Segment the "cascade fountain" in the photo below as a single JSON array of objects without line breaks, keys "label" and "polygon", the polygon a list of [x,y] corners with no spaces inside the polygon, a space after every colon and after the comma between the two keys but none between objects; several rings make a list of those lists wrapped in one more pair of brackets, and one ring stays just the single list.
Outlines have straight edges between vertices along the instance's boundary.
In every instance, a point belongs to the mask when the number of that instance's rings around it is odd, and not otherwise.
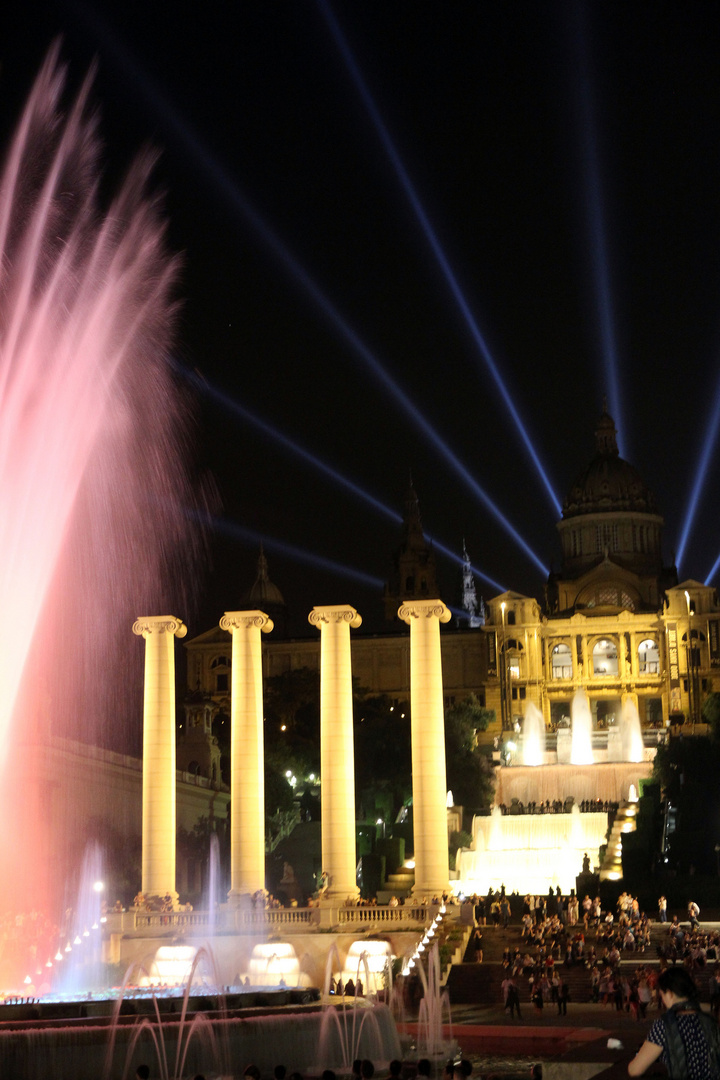
[{"label": "cascade fountain", "polygon": [[[541,754],[536,733],[544,732],[541,713],[529,704],[523,724],[522,764],[496,768],[495,804],[490,814],[474,817],[472,849],[461,849],[456,856],[458,887],[467,894],[505,887],[507,891],[546,892],[549,886],[570,892],[587,853],[595,865],[608,828],[608,816],[603,804],[631,801],[640,781],[652,773],[652,762],[646,759],[637,711],[629,699],[624,706],[620,726],[608,732],[607,750],[593,751],[592,716],[587,696],[579,690],[571,702],[572,728],[557,731],[557,751]],[[586,812],[580,813],[580,803],[586,803]]]}]

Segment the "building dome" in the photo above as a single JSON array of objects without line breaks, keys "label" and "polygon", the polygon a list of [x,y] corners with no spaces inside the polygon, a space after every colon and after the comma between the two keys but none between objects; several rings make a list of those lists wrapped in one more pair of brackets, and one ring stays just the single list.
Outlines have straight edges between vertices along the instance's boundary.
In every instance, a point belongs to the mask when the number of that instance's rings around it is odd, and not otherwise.
[{"label": "building dome", "polygon": [[596,452],[590,463],[575,480],[563,504],[563,519],[585,514],[609,513],[621,511],[656,515],[657,509],[654,497],[635,468],[619,456],[614,421],[604,408],[596,427]]},{"label": "building dome", "polygon": [[272,614],[275,608],[285,608],[285,602],[282,594],[277,586],[269,579],[267,561],[261,544],[257,568],[257,574],[254,584],[243,599],[243,603],[248,607],[256,608]]}]

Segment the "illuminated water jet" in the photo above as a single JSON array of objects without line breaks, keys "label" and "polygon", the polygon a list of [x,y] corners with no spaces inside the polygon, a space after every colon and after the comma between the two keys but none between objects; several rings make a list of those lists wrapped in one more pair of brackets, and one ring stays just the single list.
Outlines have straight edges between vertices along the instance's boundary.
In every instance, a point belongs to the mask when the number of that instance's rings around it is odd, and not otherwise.
[{"label": "illuminated water jet", "polygon": [[[167,256],[158,205],[145,193],[153,157],[138,159],[105,216],[98,202],[99,148],[96,120],[89,114],[89,77],[64,118],[59,111],[66,77],[53,47],[28,100],[8,156],[0,187],[0,586],[4,615],[0,628],[3,686],[0,702],[0,745],[18,767],[6,776],[2,789],[18,825],[12,836],[4,834],[0,854],[6,902],[23,909],[23,896],[50,896],[50,858],[43,838],[49,810],[31,746],[18,751],[19,737],[33,744],[47,738],[51,715],[54,732],[102,740],[97,720],[113,714],[113,731],[122,733],[129,659],[125,628],[140,607],[163,605],[164,581],[185,578],[183,568],[196,552],[199,532],[180,508],[196,503],[179,452],[186,425],[166,362],[172,334],[177,262]],[[68,837],[52,853],[53,870],[65,878],[68,860],[77,858],[78,837]],[[20,683],[32,649],[32,678]]]},{"label": "illuminated water jet", "polygon": [[545,744],[545,725],[543,716],[539,709],[531,702],[526,705],[522,728],[522,760],[524,765],[537,766],[544,764]]},{"label": "illuminated water jet", "polygon": [[595,763],[592,746],[592,731],[593,725],[589,702],[586,694],[579,690],[574,695],[571,704],[572,733],[571,756],[571,765],[586,765]]}]

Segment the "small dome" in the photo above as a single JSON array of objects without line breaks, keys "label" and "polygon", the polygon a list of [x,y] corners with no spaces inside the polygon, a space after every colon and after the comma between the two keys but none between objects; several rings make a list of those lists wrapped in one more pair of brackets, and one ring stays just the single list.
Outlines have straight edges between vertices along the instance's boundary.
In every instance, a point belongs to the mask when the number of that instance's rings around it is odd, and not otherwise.
[{"label": "small dome", "polygon": [[630,511],[653,514],[657,512],[655,499],[635,468],[619,456],[614,421],[604,408],[596,427],[596,454],[572,485],[563,505],[563,519],[585,514],[619,511]]},{"label": "small dome", "polygon": [[269,580],[267,560],[261,545],[257,568],[256,580],[244,599],[247,606],[263,610],[267,607],[272,606],[284,607],[285,601],[279,589]]}]

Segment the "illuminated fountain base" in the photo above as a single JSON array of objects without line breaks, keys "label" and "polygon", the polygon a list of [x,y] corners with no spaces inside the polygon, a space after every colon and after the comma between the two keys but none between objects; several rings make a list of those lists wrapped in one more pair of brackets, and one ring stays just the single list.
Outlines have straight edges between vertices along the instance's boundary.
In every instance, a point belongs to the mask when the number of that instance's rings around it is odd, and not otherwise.
[{"label": "illuminated fountain base", "polygon": [[[627,803],[639,788],[640,780],[652,775],[652,761],[583,764],[558,764],[499,767],[496,771],[495,805],[491,816],[475,817],[473,824],[473,851],[462,850],[456,855],[457,887],[466,893],[486,894],[489,888],[524,893],[546,893],[550,886],[567,894],[574,888],[586,853],[593,867],[599,863],[599,849],[606,841],[608,814],[603,812],[581,813],[579,807],[582,802]],[[515,802],[524,806],[570,799],[574,802],[572,813],[501,813],[500,804],[510,809]]]},{"label": "illuminated fountain base", "polygon": [[577,806],[583,801],[622,802],[628,801],[631,784],[639,790],[639,780],[651,777],[653,768],[652,759],[640,762],[597,763],[590,765],[555,764],[536,767],[518,766],[500,767],[496,769],[495,805],[504,804],[509,807],[515,798],[526,806],[532,801],[539,803],[572,797]]},{"label": "illuminated fountain base", "polygon": [[251,986],[273,988],[310,986],[310,978],[301,970],[294,946],[287,942],[270,942],[254,946],[246,974]]},{"label": "illuminated fountain base", "polygon": [[582,813],[578,812],[538,815],[504,815],[496,807],[490,817],[475,817],[473,823],[473,851],[460,851],[456,864],[459,874],[459,884],[464,892],[486,894],[489,888],[497,891],[503,884],[507,892],[546,893],[549,887],[560,888],[565,895],[575,888],[576,878],[582,869],[584,855],[588,854],[592,864],[597,863],[599,847],[605,842],[608,823],[607,813]]}]

